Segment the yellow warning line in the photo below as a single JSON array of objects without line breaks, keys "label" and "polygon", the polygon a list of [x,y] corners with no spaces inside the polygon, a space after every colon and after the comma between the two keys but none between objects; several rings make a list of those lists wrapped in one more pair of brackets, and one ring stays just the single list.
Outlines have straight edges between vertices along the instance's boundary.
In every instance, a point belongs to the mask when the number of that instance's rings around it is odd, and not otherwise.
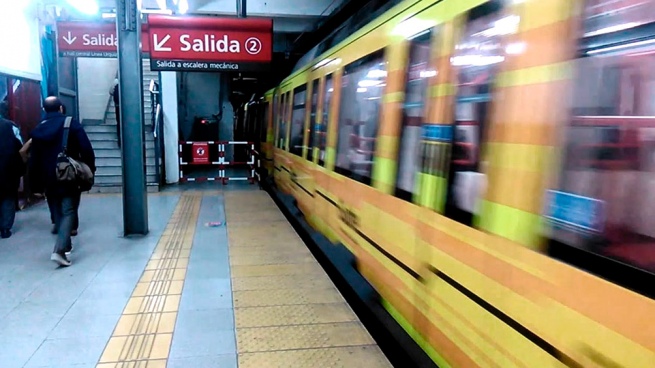
[{"label": "yellow warning line", "polygon": [[184,194],[181,198],[141,277],[135,288],[109,341],[96,368],[166,368],[178,310],[200,207],[202,195]]}]

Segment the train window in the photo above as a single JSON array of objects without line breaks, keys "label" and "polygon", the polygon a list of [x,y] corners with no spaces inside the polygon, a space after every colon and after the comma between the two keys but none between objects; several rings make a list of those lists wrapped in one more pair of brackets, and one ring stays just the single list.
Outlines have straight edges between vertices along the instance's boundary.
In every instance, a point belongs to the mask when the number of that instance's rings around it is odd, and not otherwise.
[{"label": "train window", "polygon": [[304,131],[306,108],[306,84],[295,89],[294,88],[291,120],[291,129],[290,152],[301,157],[302,155],[304,144]]},{"label": "train window", "polygon": [[486,189],[486,163],[480,160],[480,147],[485,142],[492,98],[491,89],[500,64],[504,61],[507,52],[511,52],[512,48],[504,42],[505,36],[517,32],[520,18],[515,15],[509,15],[501,11],[503,3],[491,1],[476,8],[469,13],[463,36],[456,46],[451,62],[457,77],[457,91],[454,109],[454,119],[451,136],[452,138],[445,215],[452,219],[470,226],[472,225],[474,215],[479,212],[480,202]]},{"label": "train window", "polygon": [[[604,45],[586,53],[586,57],[577,60],[571,116],[566,136],[564,163],[556,190],[549,191],[547,215],[554,225],[550,236],[554,241],[601,255],[605,259],[610,258],[655,274],[655,163],[655,57],[655,34],[651,33],[650,38],[634,38],[630,41]],[[632,32],[618,27],[611,38],[625,40],[635,36]],[[614,1],[621,4],[634,2]],[[655,4],[651,1],[642,3]]]},{"label": "train window", "polygon": [[325,165],[328,126],[329,122],[332,98],[334,90],[333,87],[333,76],[331,74],[326,76],[326,81],[325,81],[322,105],[322,116],[320,121],[316,128],[314,141],[319,153],[318,161],[321,166]]},{"label": "train window", "polygon": [[386,83],[387,72],[384,57],[384,50],[380,50],[348,65],[344,69],[341,85],[341,91],[339,115],[339,127],[335,171],[363,183],[370,184],[380,113],[381,99]]},{"label": "train window", "polygon": [[278,125],[278,133],[276,141],[276,146],[281,149],[285,149],[286,133],[287,129],[286,120],[287,104],[286,102],[288,97],[288,93],[286,94],[282,94],[280,98],[280,105],[279,112],[280,110]]},{"label": "train window", "polygon": [[286,93],[284,108],[285,113],[283,118],[284,120],[283,142],[283,146],[286,151],[289,151],[289,140],[288,136],[292,110],[292,95],[290,91]]},{"label": "train window", "polygon": [[415,180],[420,164],[420,151],[429,147],[422,147],[421,139],[422,127],[425,121],[425,104],[428,79],[436,75],[436,71],[430,66],[430,53],[431,31],[410,40],[409,60],[406,79],[405,100],[403,107],[403,118],[398,157],[398,167],[396,191],[396,197],[411,201],[415,188]]},{"label": "train window", "polygon": [[309,161],[313,161],[314,139],[316,128],[318,102],[319,84],[319,80],[317,79],[313,81],[311,90],[312,96],[311,101],[310,124],[309,134],[308,141],[308,149],[307,158]]},{"label": "train window", "polygon": [[266,142],[267,138],[269,123],[269,116],[270,104],[267,100],[264,103],[264,108],[260,110],[259,120],[260,122],[259,128],[260,130],[260,137],[259,142]]},{"label": "train window", "polygon": [[279,127],[278,125],[279,121],[280,101],[280,97],[278,93],[276,92],[273,97],[273,118],[272,122],[274,130],[273,133],[273,147],[278,147],[278,143],[277,140]]},{"label": "train window", "polygon": [[655,21],[655,1],[651,0],[587,0],[584,15],[584,36],[588,37],[592,36],[601,35],[634,28]]}]

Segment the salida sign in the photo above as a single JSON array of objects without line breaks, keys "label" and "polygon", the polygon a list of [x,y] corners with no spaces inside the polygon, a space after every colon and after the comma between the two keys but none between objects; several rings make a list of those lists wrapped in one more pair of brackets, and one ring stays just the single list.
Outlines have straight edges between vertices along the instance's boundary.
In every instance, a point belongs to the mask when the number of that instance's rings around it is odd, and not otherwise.
[{"label": "salida sign", "polygon": [[200,17],[184,17],[162,16],[156,15],[148,18],[151,65],[152,70],[167,71],[192,70],[217,71],[250,71],[265,70],[272,59],[272,20],[254,19],[235,19]]},{"label": "salida sign", "polygon": [[[58,47],[60,56],[69,57],[93,57],[110,58],[117,57],[118,39],[116,33],[116,24],[108,22],[61,22],[57,24],[58,40]],[[148,40],[147,33],[142,34],[142,44],[144,53],[148,51]]]}]

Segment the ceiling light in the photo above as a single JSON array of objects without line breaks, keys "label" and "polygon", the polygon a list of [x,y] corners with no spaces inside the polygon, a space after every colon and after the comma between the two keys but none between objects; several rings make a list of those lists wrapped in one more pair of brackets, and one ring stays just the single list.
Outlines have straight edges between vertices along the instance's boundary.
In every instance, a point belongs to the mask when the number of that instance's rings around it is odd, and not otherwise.
[{"label": "ceiling light", "polygon": [[85,14],[91,15],[98,14],[99,8],[96,0],[67,0],[68,4],[75,8],[77,10]]},{"label": "ceiling light", "polygon": [[188,10],[189,6],[188,5],[188,1],[186,0],[179,0],[178,9],[179,13],[182,14],[186,14]]}]

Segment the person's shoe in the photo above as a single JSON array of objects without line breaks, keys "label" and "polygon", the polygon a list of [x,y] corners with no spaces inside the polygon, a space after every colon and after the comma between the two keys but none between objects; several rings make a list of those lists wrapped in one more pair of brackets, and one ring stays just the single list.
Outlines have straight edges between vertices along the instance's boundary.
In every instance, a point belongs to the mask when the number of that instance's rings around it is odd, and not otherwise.
[{"label": "person's shoe", "polygon": [[71,232],[71,236],[73,236],[73,237],[78,235],[78,230],[72,230]]},{"label": "person's shoe", "polygon": [[65,251],[65,255],[67,256],[71,256],[69,255],[73,252],[73,248],[74,250],[72,243]]},{"label": "person's shoe", "polygon": [[11,230],[0,230],[0,238],[5,239],[11,238],[12,234]]},{"label": "person's shoe", "polygon": [[67,259],[66,255],[62,255],[57,253],[53,253],[51,256],[51,260],[63,267],[67,267],[71,265],[72,263]]}]

